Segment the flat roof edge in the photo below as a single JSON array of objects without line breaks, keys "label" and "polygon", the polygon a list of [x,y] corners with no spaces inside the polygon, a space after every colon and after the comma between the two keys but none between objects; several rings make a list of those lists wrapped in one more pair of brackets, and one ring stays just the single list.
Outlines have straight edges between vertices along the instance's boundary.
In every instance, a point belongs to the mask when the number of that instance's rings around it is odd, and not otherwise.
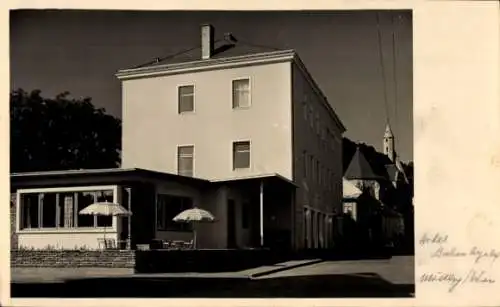
[{"label": "flat roof edge", "polygon": [[180,178],[195,181],[209,183],[224,183],[242,180],[261,179],[274,177],[298,187],[299,185],[295,182],[277,173],[271,173],[255,175],[243,176],[225,179],[208,180],[201,178],[181,176],[177,174],[161,172],[142,168],[111,168],[107,169],[93,169],[71,170],[44,171],[11,173],[10,175],[11,179],[16,179],[20,180],[30,178],[59,177],[69,176],[76,177],[80,176],[103,175],[111,175],[129,173],[142,173],[160,176],[170,176],[174,178]]}]

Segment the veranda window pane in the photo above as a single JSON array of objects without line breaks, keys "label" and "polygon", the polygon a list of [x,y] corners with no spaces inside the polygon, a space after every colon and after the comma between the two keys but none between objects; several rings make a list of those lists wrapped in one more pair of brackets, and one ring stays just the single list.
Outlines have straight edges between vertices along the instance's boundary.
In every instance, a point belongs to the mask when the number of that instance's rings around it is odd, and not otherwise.
[{"label": "veranda window pane", "polygon": [[[77,208],[78,212],[79,212],[85,208],[93,203],[94,203],[94,197],[93,193],[85,192],[78,192],[77,195],[78,195]],[[94,227],[94,217],[91,215],[82,215],[78,214],[78,219],[77,223],[78,227]]]},{"label": "veranda window pane", "polygon": [[43,202],[42,211],[43,209],[42,218],[42,228],[52,228],[56,227],[56,198],[57,194],[55,193],[45,193],[43,197]]},{"label": "veranda window pane", "polygon": [[69,228],[74,226],[74,204],[73,200],[74,196],[74,193],[60,193],[60,207],[59,222],[58,226],[61,227]]},{"label": "veranda window pane", "polygon": [[[97,203],[98,202],[107,202],[112,203],[113,201],[113,191],[111,190],[107,190],[103,191],[100,191],[96,192]],[[111,227],[112,225],[112,216],[97,216],[97,226],[100,227]]]},{"label": "veranda window pane", "polygon": [[21,210],[21,216],[22,218],[20,227],[21,229],[30,228],[39,228],[38,220],[39,216],[38,199],[38,193],[30,193],[28,194],[21,194],[20,202]]}]

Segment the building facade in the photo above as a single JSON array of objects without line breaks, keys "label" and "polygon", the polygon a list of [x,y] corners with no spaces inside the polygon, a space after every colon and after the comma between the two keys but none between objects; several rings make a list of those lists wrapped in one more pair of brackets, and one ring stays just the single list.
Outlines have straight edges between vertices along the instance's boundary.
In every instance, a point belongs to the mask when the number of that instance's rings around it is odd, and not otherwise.
[{"label": "building facade", "polygon": [[334,212],[341,211],[342,195],[342,138],[345,128],[294,50],[265,50],[238,43],[232,35],[225,35],[224,40],[215,40],[213,26],[203,25],[201,33],[201,50],[192,54],[163,62],[159,60],[143,67],[121,71],[117,74],[123,85],[123,167],[136,167],[186,175],[209,180],[227,180],[276,173],[299,185],[292,210],[288,210],[283,217],[294,231],[293,245],[298,247],[307,246],[311,248],[326,247],[331,238],[329,235]]},{"label": "building facade", "polygon": [[[107,175],[94,176],[92,181],[81,181],[79,176],[89,177],[85,171],[73,173],[72,181],[65,185],[58,181],[58,187],[36,186],[37,174],[16,174],[17,212],[18,245],[40,245],[41,228],[32,227],[24,213],[30,205],[40,209],[50,193],[58,193],[50,203],[56,224],[48,226],[59,233],[71,233],[66,245],[75,243],[75,236],[92,245],[96,237],[106,231],[118,240],[130,236],[133,245],[153,239],[189,239],[192,234],[190,227],[171,224],[173,216],[183,210],[195,206],[210,210],[216,217],[218,222],[202,226],[198,239],[202,248],[233,248],[283,245],[294,249],[309,248],[326,248],[333,245],[333,215],[342,211],[342,138],[345,128],[295,51],[273,49],[239,42],[229,33],[222,39],[215,39],[214,27],[205,24],[201,28],[201,46],[167,58],[159,58],[138,67],[121,70],[116,75],[122,84],[122,170],[143,170],[160,174],[131,194],[145,197],[147,205],[141,205],[138,197],[128,200],[121,184]],[[77,215],[84,203],[104,200],[132,204],[131,227],[120,218],[88,220],[83,229],[79,226],[85,218]],[[43,215],[36,215],[37,226],[43,224]],[[137,185],[135,181],[127,181],[128,187]],[[133,233],[143,226],[138,235]]]}]

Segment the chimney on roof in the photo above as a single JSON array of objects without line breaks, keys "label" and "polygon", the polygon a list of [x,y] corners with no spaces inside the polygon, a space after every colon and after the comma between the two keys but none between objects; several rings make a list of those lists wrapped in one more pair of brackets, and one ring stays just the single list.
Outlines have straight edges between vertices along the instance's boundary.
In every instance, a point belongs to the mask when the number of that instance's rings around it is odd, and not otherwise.
[{"label": "chimney on roof", "polygon": [[214,50],[214,27],[209,24],[205,24],[201,26],[201,58],[204,59],[210,59],[213,54]]}]

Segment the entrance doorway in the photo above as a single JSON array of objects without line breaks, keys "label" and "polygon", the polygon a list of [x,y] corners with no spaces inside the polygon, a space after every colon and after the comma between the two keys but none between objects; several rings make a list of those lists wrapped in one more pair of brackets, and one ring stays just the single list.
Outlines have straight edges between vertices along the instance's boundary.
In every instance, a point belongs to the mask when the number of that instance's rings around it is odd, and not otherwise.
[{"label": "entrance doorway", "polygon": [[236,248],[236,222],[235,201],[231,199],[228,199],[227,206],[227,248]]}]

